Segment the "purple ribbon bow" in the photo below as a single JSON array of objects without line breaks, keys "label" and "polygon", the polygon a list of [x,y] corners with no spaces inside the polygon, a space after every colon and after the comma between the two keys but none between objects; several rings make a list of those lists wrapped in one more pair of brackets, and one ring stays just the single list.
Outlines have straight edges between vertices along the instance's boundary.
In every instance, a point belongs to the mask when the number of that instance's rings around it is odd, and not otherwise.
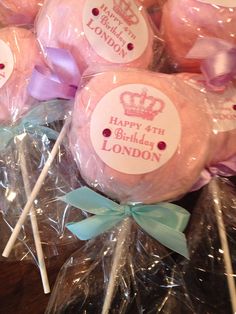
[{"label": "purple ribbon bow", "polygon": [[191,192],[196,191],[200,189],[209,183],[213,177],[218,176],[228,177],[236,175],[236,155],[225,161],[221,162],[220,161],[217,165],[208,167],[202,171],[200,177],[196,183],[194,185],[191,190]]},{"label": "purple ribbon bow", "polygon": [[217,38],[207,37],[199,38],[194,45],[185,58],[194,59],[198,59],[203,60],[201,64],[201,70],[206,79],[208,85],[214,87],[219,87],[226,84],[233,79],[236,75],[236,46],[225,41]]},{"label": "purple ribbon bow", "polygon": [[31,96],[41,101],[53,99],[57,98],[68,99],[74,99],[80,80],[81,76],[80,71],[73,57],[69,51],[63,49],[55,48],[51,48],[47,47],[45,50],[47,62],[47,66],[35,66],[29,83],[28,90]]}]

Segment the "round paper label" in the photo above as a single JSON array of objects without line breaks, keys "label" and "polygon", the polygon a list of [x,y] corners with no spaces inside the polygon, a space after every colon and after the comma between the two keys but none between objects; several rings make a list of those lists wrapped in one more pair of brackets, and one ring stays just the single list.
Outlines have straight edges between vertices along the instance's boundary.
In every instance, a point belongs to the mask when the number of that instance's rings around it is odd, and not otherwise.
[{"label": "round paper label", "polygon": [[148,43],[148,28],[145,20],[134,1],[122,0],[94,0],[96,1],[86,0],[83,15],[83,28],[86,37],[92,47],[99,56],[112,63],[128,63],[134,61],[142,55],[147,47]]},{"label": "round paper label", "polygon": [[92,115],[90,131],[91,141],[96,152],[106,165],[122,173],[129,174],[144,174],[156,170],[166,163],[175,153],[179,145],[181,134],[181,125],[179,116],[175,106],[167,96],[157,89],[148,85],[140,84],[127,84],[116,88],[105,95],[98,103]]},{"label": "round paper label", "polygon": [[0,39],[0,81],[0,88],[5,84],[10,77],[13,71],[14,65],[14,60],[13,55],[10,48],[9,47],[5,42]]},{"label": "round paper label", "polygon": [[220,6],[225,7],[232,8],[236,7],[236,1],[234,0],[198,0],[196,1],[208,4]]}]

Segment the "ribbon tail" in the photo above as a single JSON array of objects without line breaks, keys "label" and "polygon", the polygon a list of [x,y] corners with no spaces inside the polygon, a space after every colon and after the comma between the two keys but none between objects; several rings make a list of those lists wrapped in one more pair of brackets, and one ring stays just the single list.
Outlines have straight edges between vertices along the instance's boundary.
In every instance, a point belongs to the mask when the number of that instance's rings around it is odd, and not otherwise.
[{"label": "ribbon tail", "polygon": [[66,194],[58,199],[70,205],[84,210],[92,214],[98,214],[102,215],[107,214],[111,214],[111,212],[114,212],[119,213],[119,205],[116,203],[108,199],[86,187],[83,187]]},{"label": "ribbon tail", "polygon": [[117,215],[97,215],[88,218],[80,222],[70,223],[65,226],[75,235],[81,240],[88,240],[93,238],[107,231],[116,225],[124,219],[123,215],[115,216]]},{"label": "ribbon tail", "polygon": [[163,224],[143,216],[138,215],[134,215],[135,220],[142,228],[145,231],[163,245],[168,248],[175,252],[176,252],[185,257],[189,259],[189,254],[187,246],[187,241],[185,235],[181,232],[171,228]]}]

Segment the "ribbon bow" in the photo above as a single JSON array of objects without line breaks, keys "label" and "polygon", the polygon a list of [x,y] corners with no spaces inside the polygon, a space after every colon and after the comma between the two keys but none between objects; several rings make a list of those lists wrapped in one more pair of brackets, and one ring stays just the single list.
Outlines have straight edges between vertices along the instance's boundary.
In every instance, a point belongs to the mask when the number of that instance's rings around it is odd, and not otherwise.
[{"label": "ribbon bow", "polygon": [[67,224],[67,228],[81,240],[87,240],[97,236],[107,231],[119,223],[124,219],[131,216],[140,227],[166,247],[188,258],[188,250],[185,236],[182,232],[187,225],[190,215],[186,210],[179,206],[169,203],[161,203],[154,205],[143,205],[139,204],[133,205],[120,205],[97,193],[86,187],[83,187],[71,192],[60,198],[63,201],[68,204],[86,211],[86,212],[96,215],[79,222],[74,222]]},{"label": "ribbon bow", "polygon": [[208,85],[215,87],[220,87],[225,85],[235,77],[236,73],[236,46],[225,41],[217,38],[207,37],[202,38],[198,38],[196,42],[192,48],[187,54],[186,58],[194,59],[198,59],[202,60],[201,66],[201,70],[203,74],[206,78]]},{"label": "ribbon bow", "polygon": [[36,134],[40,136],[45,135],[50,139],[56,140],[58,136],[58,132],[53,130],[48,127],[44,126],[47,123],[51,123],[63,119],[66,114],[68,114],[71,107],[71,104],[66,103],[61,101],[55,101],[43,103],[35,107],[16,124],[11,126],[6,126],[0,127],[0,151],[6,149],[9,144],[14,138],[15,136],[20,135],[26,132],[32,134]]},{"label": "ribbon bow", "polygon": [[80,71],[73,57],[69,51],[63,49],[55,48],[50,48],[45,48],[46,57],[48,62],[48,66],[36,66],[33,71],[29,84],[28,89],[29,94],[36,99],[41,100],[48,100],[57,98],[68,99],[72,99],[74,98],[81,78]]},{"label": "ribbon bow", "polygon": [[208,167],[202,171],[200,177],[196,183],[194,185],[191,190],[191,192],[196,191],[200,189],[209,183],[213,177],[218,176],[228,177],[233,176],[236,174],[236,155],[225,161],[221,162],[220,161],[217,165]]}]

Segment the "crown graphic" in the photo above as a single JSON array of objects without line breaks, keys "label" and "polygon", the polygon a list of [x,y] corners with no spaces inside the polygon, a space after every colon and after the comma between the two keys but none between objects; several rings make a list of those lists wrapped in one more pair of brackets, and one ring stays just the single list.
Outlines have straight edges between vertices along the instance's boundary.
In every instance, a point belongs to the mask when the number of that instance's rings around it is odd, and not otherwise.
[{"label": "crown graphic", "polygon": [[139,21],[138,17],[134,12],[131,7],[131,4],[125,0],[113,0],[114,5],[113,6],[113,10],[126,22],[129,26],[132,25],[137,24]]},{"label": "crown graphic", "polygon": [[140,93],[141,94],[127,91],[121,94],[120,96],[120,100],[124,108],[125,114],[125,115],[130,116],[139,117],[146,120],[153,120],[158,114],[162,113],[163,110],[165,105],[163,101],[160,99],[148,95],[146,91],[145,90]]}]

